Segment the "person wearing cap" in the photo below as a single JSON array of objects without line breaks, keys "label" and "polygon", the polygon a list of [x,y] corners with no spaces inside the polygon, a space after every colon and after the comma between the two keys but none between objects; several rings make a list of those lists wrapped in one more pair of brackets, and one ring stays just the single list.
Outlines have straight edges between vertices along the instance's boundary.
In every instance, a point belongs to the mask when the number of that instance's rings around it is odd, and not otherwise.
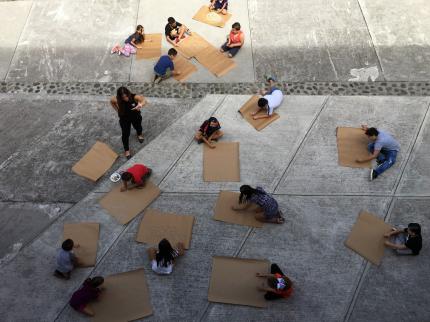
[{"label": "person wearing cap", "polygon": [[[281,104],[283,100],[283,94],[281,90],[276,86],[276,80],[272,77],[268,77],[266,80],[269,86],[269,90],[263,90],[260,92],[262,96],[258,101],[258,105],[259,109],[255,112],[252,113],[253,118],[254,120],[273,117],[274,110],[278,108]],[[258,114],[261,110],[265,110],[268,112],[264,114]]]},{"label": "person wearing cap", "polygon": [[271,264],[271,274],[257,273],[256,276],[261,277],[267,278],[267,283],[269,287],[259,287],[257,288],[259,291],[266,292],[264,296],[265,300],[273,300],[290,297],[293,293],[292,282],[281,270],[277,264]]},{"label": "person wearing cap", "polygon": [[146,181],[152,173],[151,169],[142,164],[136,164],[131,167],[121,174],[121,178],[123,183],[123,188],[122,186],[120,190],[121,192],[135,188],[141,188],[145,186]]},{"label": "person wearing cap", "polygon": [[221,128],[219,121],[214,117],[210,117],[208,120],[204,121],[195,135],[195,139],[199,144],[203,143],[207,144],[210,148],[215,148],[215,144],[213,144],[213,141],[216,141],[224,135],[224,133],[220,130]]},{"label": "person wearing cap", "polygon": [[388,169],[393,166],[396,161],[397,154],[400,149],[400,145],[390,134],[386,132],[373,127],[370,128],[366,125],[362,125],[361,127],[365,134],[371,142],[368,145],[368,151],[370,152],[370,156],[365,158],[355,160],[359,163],[366,162],[376,159],[377,165],[376,169],[371,169],[370,174],[370,181],[372,181]]},{"label": "person wearing cap", "polygon": [[385,245],[390,248],[395,250],[399,254],[407,254],[418,255],[422,247],[421,226],[417,223],[409,223],[407,228],[401,229],[397,229],[393,228],[391,232],[384,234],[385,238],[390,239],[385,241]]}]

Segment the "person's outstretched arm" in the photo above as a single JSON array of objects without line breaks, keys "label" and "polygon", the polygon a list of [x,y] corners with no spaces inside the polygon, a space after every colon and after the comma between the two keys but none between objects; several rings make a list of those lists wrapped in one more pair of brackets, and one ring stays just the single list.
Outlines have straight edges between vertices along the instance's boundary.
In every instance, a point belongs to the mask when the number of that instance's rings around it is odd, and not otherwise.
[{"label": "person's outstretched arm", "polygon": [[134,109],[135,110],[139,110],[144,106],[145,106],[147,102],[146,101],[145,97],[140,95],[135,95],[135,100],[136,100],[138,104]]}]

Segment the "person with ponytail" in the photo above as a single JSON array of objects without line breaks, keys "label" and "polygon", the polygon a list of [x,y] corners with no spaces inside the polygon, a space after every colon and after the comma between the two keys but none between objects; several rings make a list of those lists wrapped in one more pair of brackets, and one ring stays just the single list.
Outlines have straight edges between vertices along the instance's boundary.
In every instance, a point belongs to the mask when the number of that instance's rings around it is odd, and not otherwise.
[{"label": "person with ponytail", "polygon": [[104,278],[100,276],[95,277],[86,279],[82,285],[78,290],[73,293],[72,297],[69,302],[70,306],[77,311],[89,316],[94,316],[94,312],[88,305],[89,303],[98,299],[100,294],[104,290],[100,287],[104,282]]},{"label": "person with ponytail", "polygon": [[167,239],[163,239],[159,242],[158,249],[154,248],[149,248],[148,251],[149,258],[151,262],[151,267],[154,272],[160,275],[168,275],[172,273],[174,264],[176,258],[183,255],[185,251],[184,243],[178,242],[175,250]]},{"label": "person with ponytail", "polygon": [[238,211],[246,209],[253,204],[258,206],[257,213],[255,216],[256,220],[263,222],[282,224],[284,223],[284,219],[282,213],[279,209],[278,202],[261,187],[252,188],[251,186],[247,185],[243,185],[240,187],[239,206],[233,206],[232,209]]}]

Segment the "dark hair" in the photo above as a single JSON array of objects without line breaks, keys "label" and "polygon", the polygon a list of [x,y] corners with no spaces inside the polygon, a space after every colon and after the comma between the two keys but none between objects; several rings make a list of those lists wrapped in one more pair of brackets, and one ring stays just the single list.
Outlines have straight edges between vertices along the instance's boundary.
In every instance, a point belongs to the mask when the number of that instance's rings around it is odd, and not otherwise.
[{"label": "dark hair", "polygon": [[158,247],[158,251],[156,255],[157,266],[162,266],[166,267],[173,262],[175,250],[172,247],[170,243],[167,239],[162,239],[159,243]]},{"label": "dark hair", "polygon": [[104,278],[100,276],[94,276],[96,277],[86,279],[84,283],[85,284],[90,285],[92,287],[96,288],[103,284],[104,282]]},{"label": "dark hair", "polygon": [[121,175],[121,180],[126,181],[126,182],[131,180],[132,178],[132,174],[128,172],[123,172]]},{"label": "dark hair", "polygon": [[136,30],[136,31],[140,31],[138,30],[143,29],[143,26],[141,25],[137,25]]},{"label": "dark hair", "polygon": [[232,28],[238,30],[242,29],[241,28],[241,26],[239,22],[236,22],[232,24]]},{"label": "dark hair", "polygon": [[242,185],[240,188],[240,190],[239,203],[243,203],[247,201],[255,194],[262,194],[262,192],[256,189],[255,189],[248,185]]},{"label": "dark hair", "polygon": [[74,243],[72,239],[65,239],[67,240],[63,241],[62,245],[62,249],[66,251],[71,251],[73,249],[74,245]]},{"label": "dark hair", "polygon": [[171,56],[176,56],[177,54],[177,53],[176,49],[172,48],[171,47],[168,51],[168,55]]},{"label": "dark hair", "polygon": [[365,132],[366,135],[369,136],[378,136],[379,132],[376,128],[372,127],[370,128],[368,128]]},{"label": "dark hair", "polygon": [[416,223],[409,223],[408,225],[408,229],[412,232],[417,235],[421,235],[421,228],[420,224]]},{"label": "dark hair", "polygon": [[167,19],[169,24],[172,24],[176,22],[176,20],[172,17],[170,17]]},{"label": "dark hair", "polygon": [[216,119],[218,118],[212,117],[210,117],[207,121],[209,125],[212,121],[213,122],[219,123],[220,122]]},{"label": "dark hair", "polygon": [[137,43],[139,43],[144,42],[145,38],[145,36],[143,33],[142,35],[138,34],[138,30],[139,31],[144,29],[142,25],[137,25],[135,35],[134,33],[135,37],[136,41],[137,39]]},{"label": "dark hair", "polygon": [[131,93],[130,90],[123,86],[119,88],[118,87],[117,93],[117,97],[116,95],[118,106],[118,113],[121,117],[122,116],[125,114],[125,102],[124,102],[122,97],[125,96],[127,96],[129,100],[130,101],[134,100],[134,98],[135,94]]},{"label": "dark hair", "polygon": [[261,108],[265,107],[266,105],[267,107],[268,101],[268,100],[264,98],[260,98],[258,101],[258,106]]}]

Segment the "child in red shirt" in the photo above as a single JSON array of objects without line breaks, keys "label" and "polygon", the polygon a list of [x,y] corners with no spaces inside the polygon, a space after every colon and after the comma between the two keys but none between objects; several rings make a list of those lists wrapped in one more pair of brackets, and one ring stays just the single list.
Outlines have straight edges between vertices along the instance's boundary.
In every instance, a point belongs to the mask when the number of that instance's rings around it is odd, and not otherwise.
[{"label": "child in red shirt", "polygon": [[267,292],[264,296],[266,300],[273,300],[282,298],[286,298],[290,297],[293,292],[292,282],[281,270],[277,264],[271,264],[271,274],[265,274],[257,273],[256,277],[267,277],[267,282],[270,287],[259,287],[257,290]]},{"label": "child in red shirt", "polygon": [[146,181],[152,173],[151,169],[142,164],[135,164],[124,172],[122,173],[121,178],[123,182],[123,187],[121,188],[121,192],[134,188],[140,188],[144,187]]}]

